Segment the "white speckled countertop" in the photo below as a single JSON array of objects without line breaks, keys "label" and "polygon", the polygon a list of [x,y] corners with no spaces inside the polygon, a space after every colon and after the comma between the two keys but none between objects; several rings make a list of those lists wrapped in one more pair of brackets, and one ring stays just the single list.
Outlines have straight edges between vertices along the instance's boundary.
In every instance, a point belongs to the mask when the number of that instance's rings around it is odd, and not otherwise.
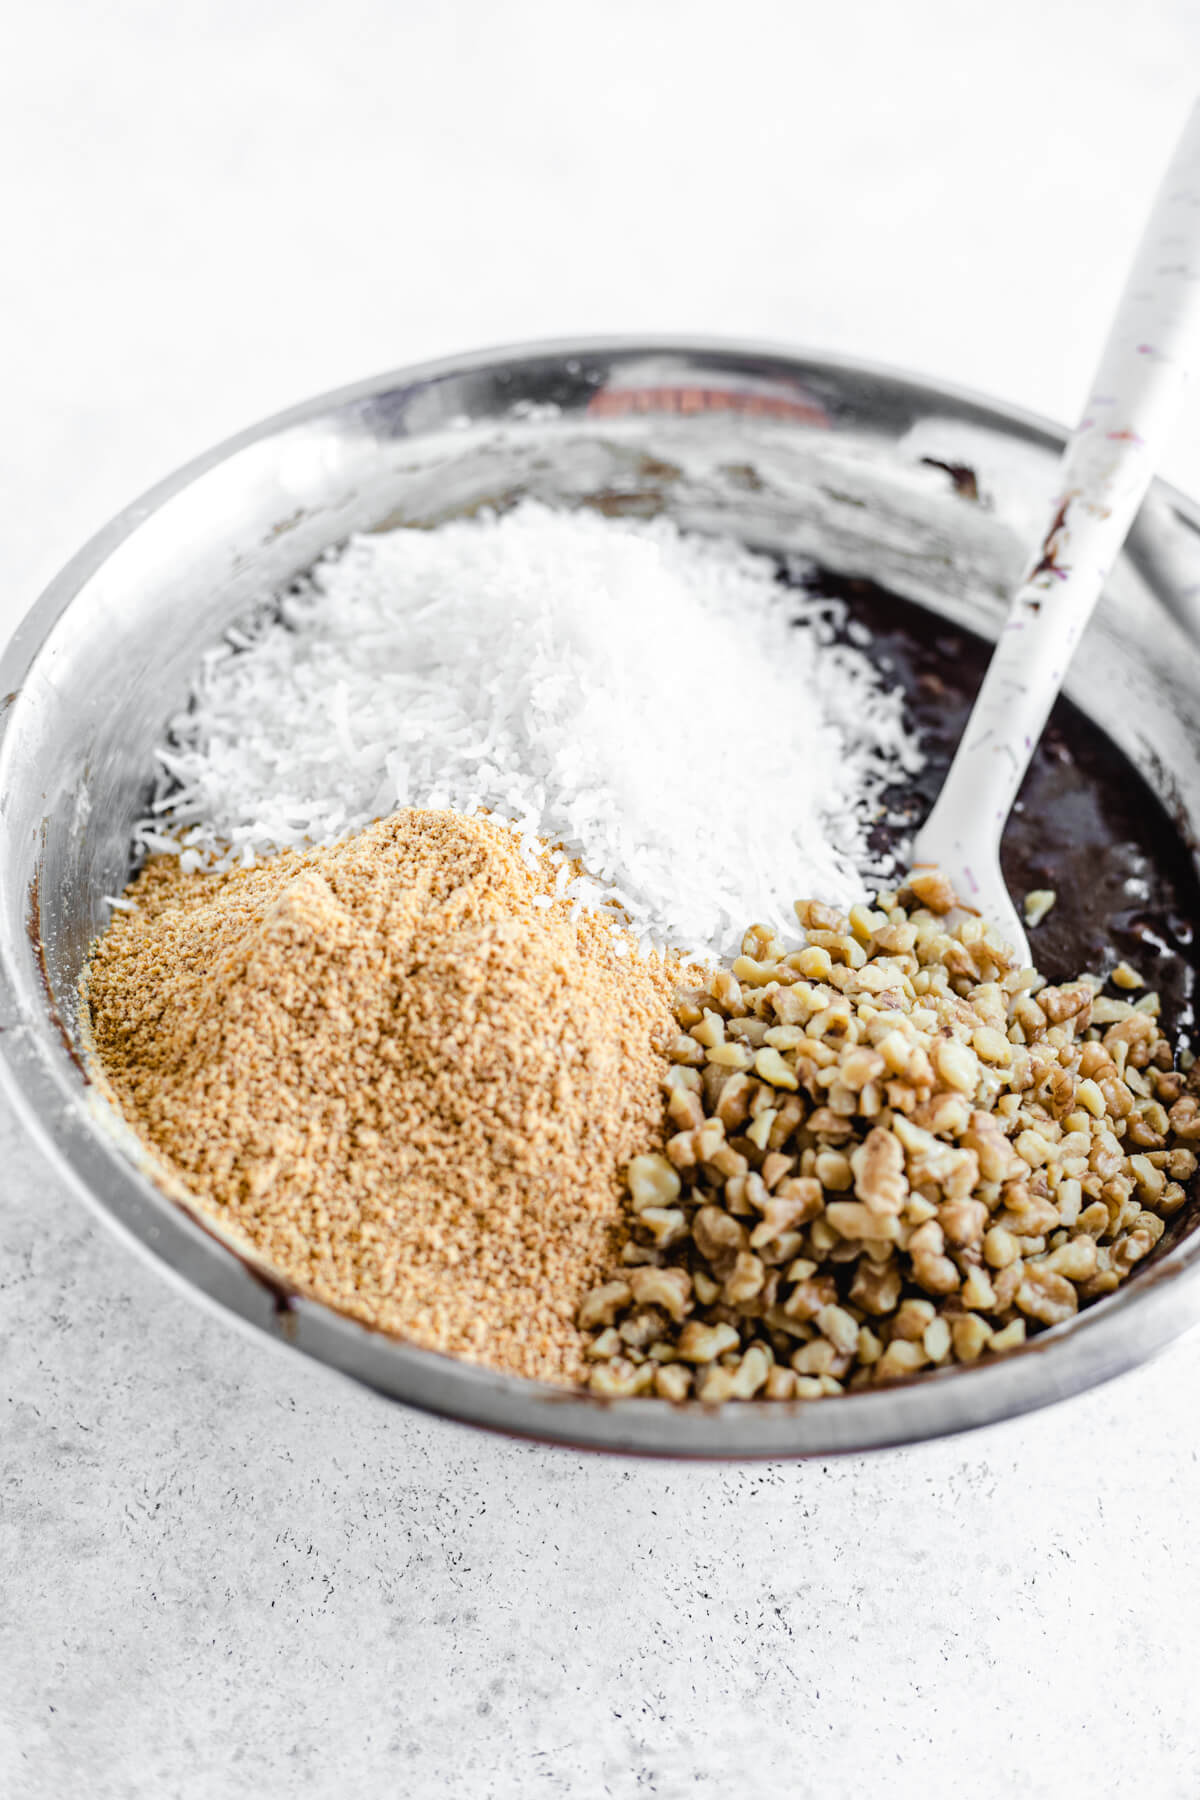
[{"label": "white speckled countertop", "polygon": [[[1070,1406],[971,1438],[865,1461],[735,1469],[619,1464],[507,1443],[402,1412],[182,1301],[99,1227],[0,1113],[0,1793],[24,1800],[264,1796],[781,1796],[803,1800],[843,1788],[888,1794],[1117,1795],[1192,1800],[1200,1789],[1200,1715],[1193,1690],[1200,1622],[1200,1340]],[[8,242],[3,291],[0,635],[79,542],[141,488],[209,442],[295,398],[376,369],[471,344],[598,330],[710,332],[795,340],[907,365],[1066,417],[1074,409],[1129,247],[1200,63],[1200,18],[1190,0],[1148,0],[1132,26],[1119,0],[1096,0],[1085,36],[1067,0],[1014,0],[990,21],[948,0],[827,10],[760,0],[742,8],[616,0],[594,15],[527,0],[420,10],[384,0],[48,4],[10,18],[0,73],[0,192]],[[1200,415],[1193,406],[1168,467],[1200,490]]]}]

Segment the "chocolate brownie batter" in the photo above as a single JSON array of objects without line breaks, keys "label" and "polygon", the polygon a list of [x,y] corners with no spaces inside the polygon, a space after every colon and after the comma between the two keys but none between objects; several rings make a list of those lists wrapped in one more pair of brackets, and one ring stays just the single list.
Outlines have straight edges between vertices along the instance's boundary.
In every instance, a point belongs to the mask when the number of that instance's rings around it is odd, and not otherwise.
[{"label": "chocolate brownie batter", "polygon": [[[1054,889],[1058,900],[1043,922],[1028,932],[1035,964],[1053,982],[1069,980],[1087,971],[1106,977],[1120,960],[1128,961],[1162,997],[1164,1030],[1176,1048],[1193,1034],[1199,957],[1200,885],[1192,859],[1159,801],[1120,751],[1077,707],[1061,698],[1035,754],[1004,837],[1001,866],[1017,905],[1033,889]],[[905,821],[880,824],[875,847],[884,848],[912,832],[929,811],[942,783],[991,653],[991,645],[874,584],[821,572],[802,581],[806,590],[845,602],[849,630],[857,624],[871,632],[871,657],[902,685],[928,761],[919,775],[893,794],[893,813]]]}]

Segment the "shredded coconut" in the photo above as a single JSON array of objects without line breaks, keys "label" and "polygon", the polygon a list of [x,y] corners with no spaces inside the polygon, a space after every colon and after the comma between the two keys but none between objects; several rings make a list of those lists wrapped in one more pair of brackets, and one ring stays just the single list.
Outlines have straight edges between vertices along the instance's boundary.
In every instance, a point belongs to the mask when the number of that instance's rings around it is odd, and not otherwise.
[{"label": "shredded coconut", "polygon": [[274,604],[245,621],[202,661],[188,711],[172,721],[154,815],[138,829],[145,850],[181,852],[181,870],[245,868],[275,850],[327,844],[400,807],[447,808],[509,821],[531,868],[544,840],[561,845],[588,873],[564,860],[560,891],[582,909],[619,908],[640,939],[707,954],[728,947],[750,915],[784,924],[796,892],[843,904],[858,896],[869,868],[868,835],[887,783],[921,765],[898,688],[888,690],[862,649],[835,640],[829,604],[783,585],[776,563],[731,541],[682,533],[671,521],[610,520],[586,510],[563,514],[528,501],[503,514],[353,539]]}]

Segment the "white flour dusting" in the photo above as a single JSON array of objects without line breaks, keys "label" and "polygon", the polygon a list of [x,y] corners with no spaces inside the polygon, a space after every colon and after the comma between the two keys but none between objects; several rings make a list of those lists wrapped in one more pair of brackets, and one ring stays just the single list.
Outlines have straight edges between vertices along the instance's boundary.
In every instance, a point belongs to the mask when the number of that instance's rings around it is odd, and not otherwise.
[{"label": "white flour dusting", "polygon": [[559,881],[583,906],[618,901],[639,934],[703,952],[727,948],[753,918],[786,924],[796,895],[846,901],[861,895],[867,833],[887,783],[921,763],[896,690],[888,691],[863,651],[832,641],[827,606],[780,584],[774,563],[729,541],[682,534],[670,521],[628,522],[526,502],[507,514],[354,539],[296,590],[205,657],[188,712],[172,721],[156,815],[138,833],[146,849],[182,851],[184,868],[224,869],[285,847],[326,843],[402,805],[491,811],[520,829],[577,855],[595,880],[574,880],[564,857]]}]

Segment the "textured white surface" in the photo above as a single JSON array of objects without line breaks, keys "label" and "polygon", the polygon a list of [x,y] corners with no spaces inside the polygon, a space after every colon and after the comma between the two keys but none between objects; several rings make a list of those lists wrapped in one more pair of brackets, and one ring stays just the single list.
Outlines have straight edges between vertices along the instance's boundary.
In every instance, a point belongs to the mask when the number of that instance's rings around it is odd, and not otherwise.
[{"label": "textured white surface", "polygon": [[[1194,1673],[1200,1612],[1199,1344],[1070,1407],[975,1438],[863,1463],[699,1470],[591,1461],[476,1436],[399,1412],[177,1300],[71,1200],[7,1122],[0,1124],[0,1791],[18,1799],[273,1796],[823,1796],[830,1792],[1196,1796],[1200,1780]],[[518,0],[435,9],[378,1],[50,4],[9,16],[0,72],[1,265],[0,631],[86,534],[161,473],[226,432],[319,387],[446,349],[537,334],[636,329],[775,336],[908,364],[1065,416],[1073,415],[1134,235],[1200,66],[1200,20],[1190,0],[1118,5],[1017,0],[989,15],[945,0],[832,9],[761,0],[736,8],[614,0],[599,12]],[[1177,478],[1200,488],[1195,410],[1171,459]]]}]

